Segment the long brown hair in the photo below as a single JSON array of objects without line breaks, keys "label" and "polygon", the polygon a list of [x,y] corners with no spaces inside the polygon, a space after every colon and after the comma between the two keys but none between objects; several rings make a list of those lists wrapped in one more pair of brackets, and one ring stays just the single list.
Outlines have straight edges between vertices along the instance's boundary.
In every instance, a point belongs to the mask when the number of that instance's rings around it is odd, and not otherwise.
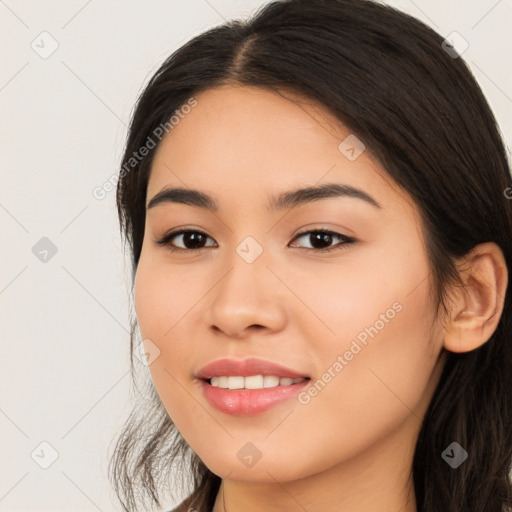
[{"label": "long brown hair", "polygon": [[[442,37],[423,23],[388,6],[366,0],[280,0],[265,5],[248,21],[233,20],[199,35],[174,52],[160,67],[143,90],[134,109],[121,168],[125,170],[131,156],[196,93],[220,84],[240,84],[294,92],[322,103],[367,146],[395,182],[408,192],[419,208],[438,305],[445,309],[446,286],[460,281],[454,262],[478,244],[492,240],[502,249],[510,275],[512,264],[512,186],[509,166],[496,121],[481,91],[463,59],[444,50]],[[413,461],[413,477],[418,512],[501,512],[512,503],[510,472],[512,457],[512,299],[509,284],[500,323],[489,341],[470,353],[450,353],[419,433]],[[120,436],[110,462],[110,477],[125,511],[136,511],[138,503],[160,504],[160,496],[176,463],[191,477],[191,504],[199,511],[211,511],[221,481],[196,456],[177,431],[150,382],[148,399],[136,405]],[[128,243],[135,275],[144,236],[146,190],[155,148],[126,172],[121,171],[117,191],[117,204],[122,233]],[[441,453],[454,440],[470,451],[470,457],[454,471],[442,460]],[[137,324],[132,320],[131,352]]]}]

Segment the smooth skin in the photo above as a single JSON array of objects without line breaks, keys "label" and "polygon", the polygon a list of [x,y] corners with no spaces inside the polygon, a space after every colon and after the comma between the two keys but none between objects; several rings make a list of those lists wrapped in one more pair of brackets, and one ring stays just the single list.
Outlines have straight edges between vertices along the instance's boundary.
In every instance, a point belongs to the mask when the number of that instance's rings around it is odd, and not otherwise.
[{"label": "smooth skin", "polygon": [[[489,340],[501,317],[508,275],[502,252],[494,242],[477,246],[460,270],[468,289],[452,289],[450,317],[443,320],[436,311],[419,213],[412,199],[389,178],[367,149],[352,162],[337,147],[351,133],[323,107],[290,94],[285,95],[260,88],[228,85],[204,91],[196,96],[197,104],[164,138],[155,155],[148,186],[147,203],[165,187],[195,188],[211,196],[220,208],[215,212],[194,205],[166,202],[147,210],[142,252],[135,279],[135,302],[140,331],[148,350],[161,351],[149,368],[163,405],[186,441],[211,471],[224,479],[213,512],[331,511],[358,512],[413,512],[417,511],[411,479],[412,457],[421,422],[440,376],[446,350],[461,352],[473,350]],[[232,416],[217,410],[204,399],[196,373],[209,362],[226,357],[242,360],[251,357],[267,359],[311,376],[311,386],[349,349],[354,339],[397,302],[403,307],[307,405],[292,398],[255,417]],[[381,209],[355,197],[330,197],[278,211],[268,211],[266,202],[282,192],[328,183],[354,186],[375,198]],[[235,250],[250,235],[264,251],[253,263],[247,263]],[[178,234],[166,247],[155,243],[167,233],[184,228],[207,234],[200,243]],[[316,243],[306,231],[325,228],[357,240],[348,246],[335,236]],[[263,456],[249,468],[236,455],[248,442],[256,446]],[[335,248],[330,252],[321,252],[322,247]]]}]

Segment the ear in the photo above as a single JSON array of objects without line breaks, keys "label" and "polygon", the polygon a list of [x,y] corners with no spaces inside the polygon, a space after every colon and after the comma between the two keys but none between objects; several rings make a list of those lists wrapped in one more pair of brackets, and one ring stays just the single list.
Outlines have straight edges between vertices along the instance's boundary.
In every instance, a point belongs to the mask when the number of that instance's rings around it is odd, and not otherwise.
[{"label": "ear", "polygon": [[445,349],[452,352],[469,352],[481,346],[488,341],[497,328],[503,310],[508,281],[508,273],[505,259],[499,246],[491,241],[476,246],[463,259],[459,273],[465,285],[465,290],[459,287],[452,291],[453,306],[450,312],[450,317],[445,326],[444,345]]}]

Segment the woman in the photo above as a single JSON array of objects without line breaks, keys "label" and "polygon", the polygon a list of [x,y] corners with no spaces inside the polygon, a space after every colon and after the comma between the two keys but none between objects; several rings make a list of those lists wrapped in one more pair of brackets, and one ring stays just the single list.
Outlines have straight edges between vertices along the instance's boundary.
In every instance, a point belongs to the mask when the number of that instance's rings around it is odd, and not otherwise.
[{"label": "woman", "polygon": [[125,510],[136,510],[138,502],[160,505],[162,489],[182,478],[186,498],[175,511],[350,511],[374,510],[412,512],[503,511],[512,504],[510,473],[512,457],[512,307],[508,273],[512,263],[512,183],[503,145],[491,110],[454,45],[417,20],[386,6],[363,0],[286,0],[269,3],[248,21],[231,21],[196,37],[170,56],[148,83],[133,114],[117,191],[119,218],[132,255],[136,319],[132,326],[131,354],[141,344],[151,374],[150,395],[135,406],[111,461],[111,475]]}]

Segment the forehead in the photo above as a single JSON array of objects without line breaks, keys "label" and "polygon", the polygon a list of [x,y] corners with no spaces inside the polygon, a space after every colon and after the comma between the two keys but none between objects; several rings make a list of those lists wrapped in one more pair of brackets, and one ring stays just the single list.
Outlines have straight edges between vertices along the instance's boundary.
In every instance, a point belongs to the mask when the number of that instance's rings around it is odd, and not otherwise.
[{"label": "forehead", "polygon": [[313,101],[288,92],[283,95],[263,88],[240,86],[221,86],[201,92],[195,98],[198,104],[182,116],[160,143],[154,158],[148,185],[148,199],[166,186],[200,188],[218,196],[222,200],[222,196],[241,201],[263,191],[276,192],[333,181],[363,189],[371,195],[381,197],[382,202],[404,195],[368,151],[364,150],[356,159],[349,159],[343,151],[345,140],[353,142],[354,135],[325,108]]}]

